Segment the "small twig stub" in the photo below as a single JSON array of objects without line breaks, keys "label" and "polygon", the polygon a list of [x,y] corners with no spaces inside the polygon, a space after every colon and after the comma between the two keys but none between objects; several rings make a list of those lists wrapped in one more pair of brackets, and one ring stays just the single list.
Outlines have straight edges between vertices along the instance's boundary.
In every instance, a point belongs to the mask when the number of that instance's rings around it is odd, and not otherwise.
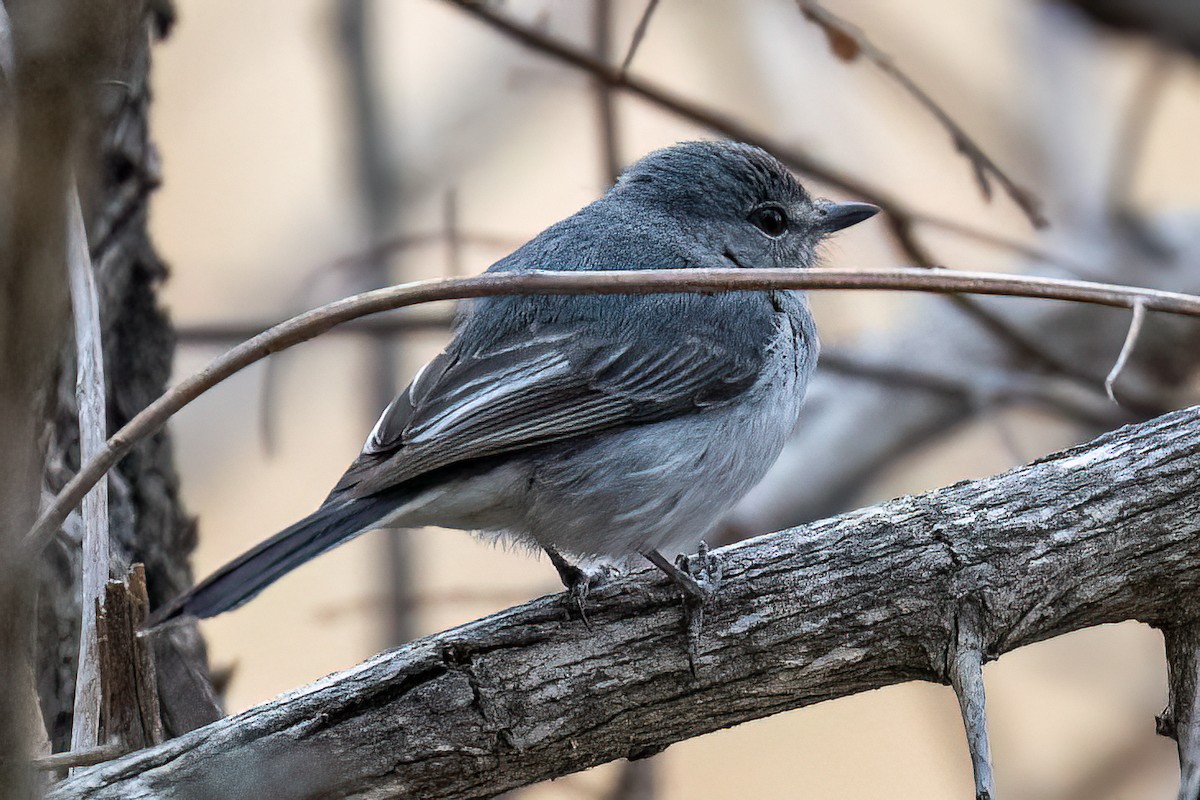
[{"label": "small twig stub", "polygon": [[1130,326],[1119,354],[1112,368],[1106,377],[1104,383],[1105,391],[1112,402],[1120,404],[1114,393],[1114,386],[1128,362],[1141,332],[1146,315],[1146,304],[1139,299],[1134,301]]}]

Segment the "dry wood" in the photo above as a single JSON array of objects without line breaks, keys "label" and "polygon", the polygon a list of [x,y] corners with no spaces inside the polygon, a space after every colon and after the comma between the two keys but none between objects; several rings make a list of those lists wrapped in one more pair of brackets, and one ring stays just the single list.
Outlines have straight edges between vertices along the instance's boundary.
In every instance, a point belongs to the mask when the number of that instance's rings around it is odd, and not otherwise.
[{"label": "dry wood", "polygon": [[[549,596],[375,657],[361,665],[161,745],[88,771],[56,788],[53,798],[310,797],[482,798],[618,758],[644,758],[682,739],[817,702],[909,680],[951,682],[953,656],[964,643],[987,661],[1015,648],[1088,626],[1133,619],[1168,628],[1193,622],[1200,575],[1200,406],[1104,435],[1095,441],[988,479],[961,483],[722,549],[725,580],[708,611],[699,650],[698,679],[691,678],[677,593],[654,571],[636,574],[593,593],[592,630],[569,620],[561,596]],[[964,638],[960,625],[967,608],[979,625]]]},{"label": "dry wood", "polygon": [[[76,346],[76,372],[75,391],[78,413],[81,463],[94,458],[103,448],[107,433],[106,387],[104,373],[99,303],[78,190],[73,181],[67,199],[67,264]],[[101,687],[95,611],[105,591],[110,558],[108,482],[101,479],[83,499],[82,618],[73,710],[71,750],[84,750],[98,746],[101,709]]]},{"label": "dry wood", "polygon": [[111,760],[124,752],[118,745],[100,745],[99,746],[79,751],[69,751],[44,755],[33,760],[34,768],[41,771],[55,771],[67,768],[93,766]]},{"label": "dry wood", "polygon": [[137,634],[148,616],[144,568],[136,564],[125,580],[115,580],[107,582],[104,603],[98,617],[101,674],[104,692],[103,739],[126,750],[133,750],[163,741],[157,688],[149,643]]}]

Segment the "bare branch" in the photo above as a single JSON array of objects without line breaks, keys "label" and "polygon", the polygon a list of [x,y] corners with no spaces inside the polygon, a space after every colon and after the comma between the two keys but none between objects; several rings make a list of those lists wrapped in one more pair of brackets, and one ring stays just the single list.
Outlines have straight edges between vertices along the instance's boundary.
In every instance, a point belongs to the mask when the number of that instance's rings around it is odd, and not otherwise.
[{"label": "bare branch", "polygon": [[985,691],[982,674],[983,654],[983,642],[979,606],[974,600],[965,599],[955,620],[955,634],[948,660],[949,679],[958,699],[974,774],[976,800],[992,800],[995,793],[986,719]]},{"label": "bare branch", "polygon": [[[453,315],[449,313],[435,314],[410,314],[366,318],[344,323],[333,332],[370,336],[391,336],[433,331],[446,331],[452,323]],[[219,322],[179,323],[176,329],[178,342],[183,345],[196,346],[229,346],[249,339],[276,325],[279,321],[247,321],[243,322]]]},{"label": "bare branch", "polygon": [[1163,627],[1168,667],[1169,700],[1167,709],[1158,720],[1158,732],[1177,740],[1181,776],[1178,800],[1197,800],[1200,796],[1200,696],[1197,692],[1200,687],[1200,625],[1192,621],[1182,624]]},{"label": "bare branch", "polygon": [[[823,347],[821,354],[821,369],[889,385],[919,389],[969,400],[984,395],[997,400],[1018,401],[1040,405],[1062,415],[1104,430],[1138,420],[1130,413],[1113,409],[1100,391],[1094,392],[1074,382],[1038,373],[1006,370],[997,374],[980,376],[964,375],[950,376],[914,367],[871,361],[835,347]],[[419,332],[447,332],[453,321],[453,313],[376,316],[349,321],[333,329],[328,333],[373,336],[396,336]],[[177,340],[183,346],[232,346],[259,334],[280,322],[280,320],[253,322],[180,323],[176,328]]]},{"label": "bare branch", "polygon": [[[78,191],[73,183],[67,199],[67,265],[76,339],[76,395],[78,410],[81,464],[99,455],[107,436],[106,389],[98,298]],[[82,619],[73,711],[71,749],[85,750],[98,746],[102,694],[97,633],[96,608],[103,599],[109,570],[110,552],[108,482],[102,479],[84,496],[82,513],[84,526],[81,586]]]},{"label": "bare branch", "polygon": [[620,67],[620,73],[623,75],[627,73],[646,34],[651,19],[659,4],[659,0],[648,0],[641,16],[633,33],[629,47]]},{"label": "bare branch", "polygon": [[834,53],[847,62],[860,55],[864,56],[897,82],[921,105],[929,111],[948,132],[956,148],[970,163],[981,192],[985,199],[991,200],[992,192],[989,175],[993,177],[1022,211],[1034,227],[1041,228],[1048,224],[1033,193],[1017,184],[998,166],[949,114],[903,71],[897,66],[892,58],[874,45],[860,29],[824,8],[817,0],[796,0],[797,5],[804,16],[824,30]]},{"label": "bare branch", "polygon": [[[911,365],[865,359],[850,349],[823,348],[820,357],[822,371],[871,381],[893,387],[917,389],[958,399],[965,403],[985,405],[994,410],[1003,403],[1017,402],[1036,405],[1068,418],[1103,430],[1140,420],[1129,412],[1114,409],[1098,389],[1093,390],[1062,378],[1033,372],[989,369],[977,374],[946,374]],[[1027,459],[1016,458],[1013,463],[1021,463]]]},{"label": "bare branch", "polygon": [[[967,482],[738,544],[719,553],[726,577],[706,614],[696,679],[690,675],[677,591],[657,571],[642,571],[594,592],[591,630],[567,617],[562,595],[546,597],[379,655],[358,666],[159,746],[120,758],[63,783],[50,796],[56,800],[170,800],[187,796],[289,796],[479,798],[621,758],[643,758],[683,739],[833,698],[910,680],[955,681],[948,654],[966,652],[996,655],[1073,630],[1130,618],[1162,626],[1184,623],[1192,612],[1178,600],[1200,587],[1200,489],[1191,478],[1200,470],[1200,407],[1170,414],[986,480]],[[956,680],[964,686],[978,680],[974,664],[965,664]],[[977,626],[962,627],[969,603],[977,603]]]},{"label": "bare branch", "polygon": [[92,766],[109,761],[125,752],[120,746],[113,744],[106,744],[83,750],[75,750],[47,755],[34,760],[33,764],[34,768],[43,771],[56,771],[61,769]]},{"label": "bare branch", "polygon": [[142,438],[161,428],[174,413],[223,380],[271,354],[316,337],[342,323],[370,314],[425,302],[490,296],[588,293],[621,294],[668,292],[702,293],[741,290],[800,289],[889,289],[947,293],[955,292],[1065,300],[1118,307],[1131,307],[1140,299],[1149,310],[1200,316],[1200,296],[1088,282],[941,270],[904,269],[869,271],[823,269],[801,270],[755,269],[703,270],[663,270],[491,273],[465,278],[447,278],[415,282],[356,295],[301,314],[237,346],[159,397],[110,438],[104,451],[81,468],[57,496],[22,542],[29,555],[39,553],[83,495]]},{"label": "bare branch", "polygon": [[138,635],[148,616],[148,602],[143,565],[136,563],[122,579],[107,581],[99,619],[101,662],[105,699],[105,739],[128,750],[138,749],[163,742],[163,734],[156,672],[150,641]]},{"label": "bare branch", "polygon": [[[619,154],[614,88],[604,80],[594,80],[597,109],[597,117],[600,146],[602,183],[606,186],[614,185],[621,174],[621,160]],[[593,52],[597,60],[605,63],[609,61],[612,19],[612,0],[593,0],[592,35]]]},{"label": "bare branch", "polygon": [[1064,253],[1053,252],[1010,237],[976,228],[952,219],[930,214],[916,213],[913,218],[920,224],[968,239],[979,244],[1020,255],[1033,262],[1042,263],[1056,266],[1072,276],[1082,279],[1093,280],[1102,279],[1099,271]]},{"label": "bare branch", "polygon": [[1160,104],[1173,61],[1169,52],[1156,49],[1149,57],[1149,61],[1133,90],[1124,111],[1121,128],[1114,148],[1107,192],[1108,208],[1115,214],[1120,214],[1128,208],[1138,170],[1143,162],[1150,125],[1155,117],[1154,112]]},{"label": "bare branch", "polygon": [[791,168],[856,197],[879,205],[892,214],[906,214],[903,204],[887,192],[844,172],[812,155],[745,126],[733,116],[685,99],[637,76],[624,74],[617,68],[598,60],[589,53],[532,28],[525,27],[490,9],[487,5],[466,0],[445,0],[450,4],[528,47],[588,74],[609,85],[627,92],[665,110],[736,140],[761,147],[772,153]]}]

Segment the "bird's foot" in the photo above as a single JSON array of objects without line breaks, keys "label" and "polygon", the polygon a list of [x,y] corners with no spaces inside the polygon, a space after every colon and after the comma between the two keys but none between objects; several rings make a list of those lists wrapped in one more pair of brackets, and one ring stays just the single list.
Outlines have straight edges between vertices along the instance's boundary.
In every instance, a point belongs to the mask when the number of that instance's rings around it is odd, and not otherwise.
[{"label": "bird's foot", "polygon": [[720,585],[722,570],[720,559],[711,553],[706,543],[701,542],[696,556],[679,555],[673,564],[656,550],[648,552],[645,556],[672,580],[684,596],[684,613],[688,643],[689,667],[693,676],[697,676],[696,664],[698,657],[700,635],[703,627],[705,608]]},{"label": "bird's foot", "polygon": [[560,553],[550,548],[544,548],[559,574],[561,580],[566,589],[568,611],[576,611],[584,625],[590,629],[591,625],[587,615],[587,599],[592,589],[609,582],[620,573],[612,565],[602,564],[590,567],[586,567],[570,563]]}]

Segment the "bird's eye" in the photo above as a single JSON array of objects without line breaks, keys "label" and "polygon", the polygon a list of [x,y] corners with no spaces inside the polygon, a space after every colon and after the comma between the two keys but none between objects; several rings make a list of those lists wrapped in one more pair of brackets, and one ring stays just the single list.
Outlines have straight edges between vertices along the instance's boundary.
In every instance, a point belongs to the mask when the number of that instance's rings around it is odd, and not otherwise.
[{"label": "bird's eye", "polygon": [[788,231],[788,219],[783,209],[778,206],[771,205],[755,209],[749,216],[749,221],[766,235],[773,238],[778,238]]}]

